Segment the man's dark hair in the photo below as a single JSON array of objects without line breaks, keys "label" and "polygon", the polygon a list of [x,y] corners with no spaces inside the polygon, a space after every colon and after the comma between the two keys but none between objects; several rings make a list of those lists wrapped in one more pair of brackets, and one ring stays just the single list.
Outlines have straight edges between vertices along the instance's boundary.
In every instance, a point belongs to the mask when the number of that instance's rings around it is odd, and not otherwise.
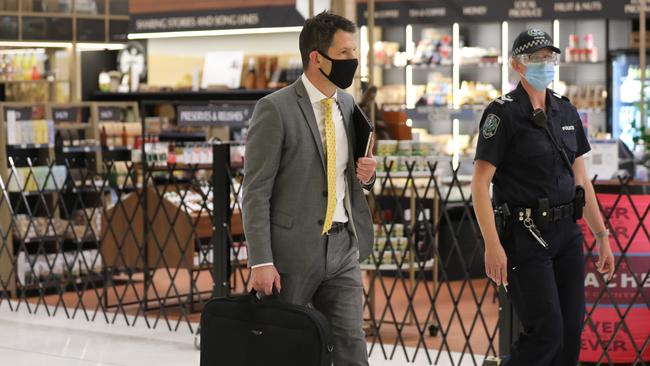
[{"label": "man's dark hair", "polygon": [[326,53],[332,43],[335,34],[339,29],[349,33],[356,33],[356,27],[353,22],[341,16],[323,10],[323,12],[313,17],[306,20],[299,37],[299,46],[304,70],[306,70],[309,64],[309,53],[316,50]]}]

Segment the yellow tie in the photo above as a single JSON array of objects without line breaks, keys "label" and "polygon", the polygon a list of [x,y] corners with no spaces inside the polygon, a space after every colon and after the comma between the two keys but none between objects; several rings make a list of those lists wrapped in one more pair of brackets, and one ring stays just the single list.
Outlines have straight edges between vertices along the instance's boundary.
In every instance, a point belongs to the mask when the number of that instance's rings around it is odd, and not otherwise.
[{"label": "yellow tie", "polygon": [[325,134],[326,140],[326,158],[327,182],[328,190],[326,215],[322,234],[328,233],[332,225],[334,213],[336,206],[336,134],[335,127],[332,115],[332,107],[334,100],[333,98],[327,98],[320,101],[324,109]]}]

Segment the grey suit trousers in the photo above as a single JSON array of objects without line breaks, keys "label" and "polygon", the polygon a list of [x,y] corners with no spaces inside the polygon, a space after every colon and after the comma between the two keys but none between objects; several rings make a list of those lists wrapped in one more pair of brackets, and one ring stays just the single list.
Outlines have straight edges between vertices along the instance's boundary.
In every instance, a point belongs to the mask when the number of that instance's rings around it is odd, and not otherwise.
[{"label": "grey suit trousers", "polygon": [[333,356],[334,366],[368,366],[367,348],[363,328],[363,286],[358,258],[358,246],[352,233],[346,229],[336,234],[329,236],[322,236],[318,248],[321,252],[322,261],[315,263],[307,272],[286,274],[280,273],[282,287],[280,296],[285,302],[302,305],[310,304],[325,315],[328,320],[332,330],[334,345]]}]

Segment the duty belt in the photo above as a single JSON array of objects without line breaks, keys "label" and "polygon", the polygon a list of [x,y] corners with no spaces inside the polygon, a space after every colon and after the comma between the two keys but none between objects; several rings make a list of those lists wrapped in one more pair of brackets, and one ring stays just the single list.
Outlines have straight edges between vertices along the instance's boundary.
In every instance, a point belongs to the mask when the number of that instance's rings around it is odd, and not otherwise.
[{"label": "duty belt", "polygon": [[548,208],[538,208],[534,209],[528,208],[515,208],[513,211],[514,215],[512,218],[519,221],[524,221],[527,215],[527,212],[530,212],[530,216],[550,221],[558,221],[570,218],[573,218],[574,210],[574,203],[569,203],[571,204],[567,204]]}]

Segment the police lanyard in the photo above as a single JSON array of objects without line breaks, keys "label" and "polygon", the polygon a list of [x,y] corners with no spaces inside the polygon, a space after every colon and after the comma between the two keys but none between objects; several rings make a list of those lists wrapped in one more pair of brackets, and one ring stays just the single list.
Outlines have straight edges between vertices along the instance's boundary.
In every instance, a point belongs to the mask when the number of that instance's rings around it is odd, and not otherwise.
[{"label": "police lanyard", "polygon": [[566,153],[564,149],[559,145],[550,131],[546,114],[543,109],[536,109],[533,113],[531,117],[532,120],[535,125],[545,130],[555,148],[557,149],[561,156],[563,161],[567,168],[572,178],[574,178],[574,174],[572,166]]}]

